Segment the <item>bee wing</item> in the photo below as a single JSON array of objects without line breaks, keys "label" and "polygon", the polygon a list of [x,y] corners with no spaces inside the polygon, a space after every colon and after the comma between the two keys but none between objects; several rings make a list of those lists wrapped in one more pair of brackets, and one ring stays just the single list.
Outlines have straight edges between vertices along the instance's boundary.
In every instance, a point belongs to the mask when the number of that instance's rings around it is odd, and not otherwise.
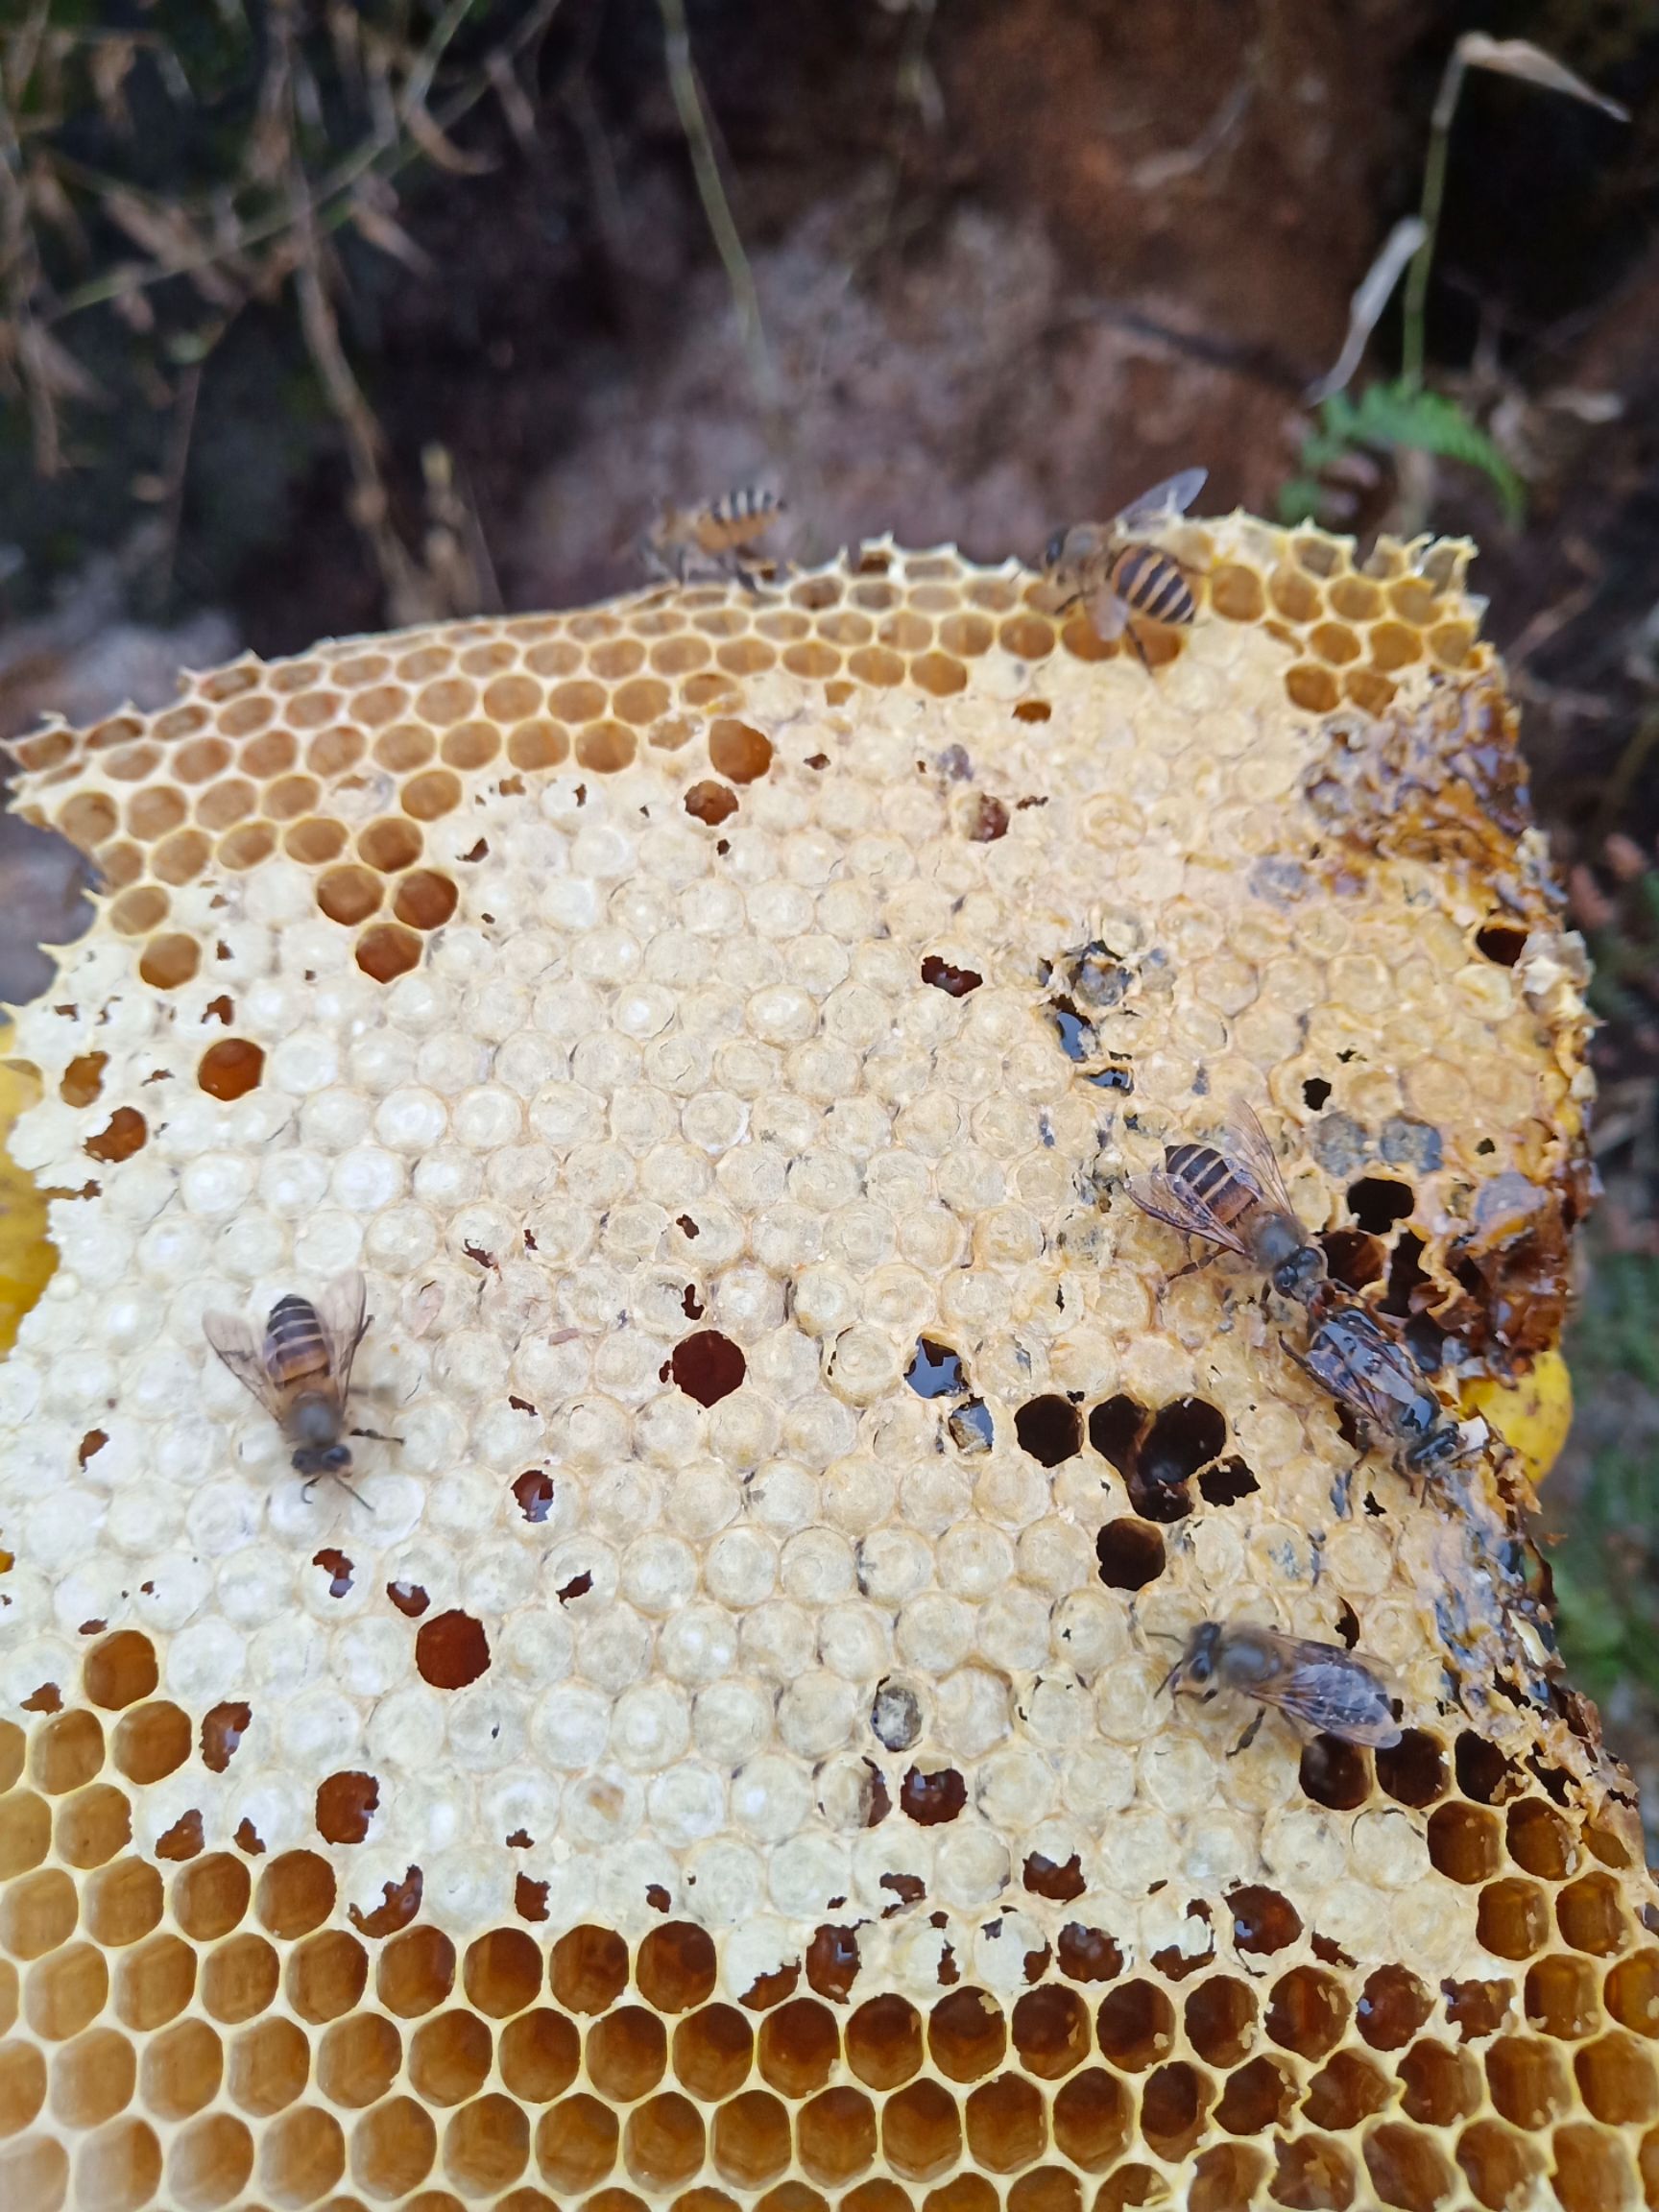
[{"label": "bee wing", "polygon": [[328,1347],[330,1365],[340,1399],[343,1403],[349,1391],[351,1367],[355,1354],[369,1324],[365,1313],[366,1286],[362,1274],[353,1268],[335,1278],[324,1290],[315,1307]]},{"label": "bee wing", "polygon": [[1369,1668],[1344,1651],[1313,1642],[1283,1637],[1274,1641],[1285,1669],[1279,1676],[1253,1688],[1252,1695],[1308,1726],[1356,1743],[1385,1747],[1399,1742],[1403,1731],[1393,1718],[1387,1688]]},{"label": "bee wing", "polygon": [[1227,1123],[1225,1149],[1232,1164],[1242,1167],[1247,1178],[1269,1208],[1297,1218],[1287,1191],[1277,1155],[1257,1115],[1247,1102],[1239,1101],[1233,1108]]},{"label": "bee wing", "polygon": [[242,1316],[210,1310],[203,1316],[204,1331],[209,1344],[229,1370],[275,1418],[281,1419],[281,1407],[264,1362],[262,1343]]},{"label": "bee wing", "polygon": [[1173,1186],[1165,1170],[1160,1168],[1129,1182],[1130,1195],[1143,1212],[1170,1226],[1247,1257],[1249,1249],[1241,1238],[1208,1208],[1191,1201]]},{"label": "bee wing", "polygon": [[1120,637],[1128,623],[1129,610],[1111,584],[1105,584],[1083,595],[1085,610],[1090,622],[1103,642],[1109,642]]},{"label": "bee wing", "polygon": [[1141,495],[1122,510],[1116,519],[1120,530],[1131,530],[1185,514],[1203,489],[1209,471],[1202,467],[1182,471]]}]

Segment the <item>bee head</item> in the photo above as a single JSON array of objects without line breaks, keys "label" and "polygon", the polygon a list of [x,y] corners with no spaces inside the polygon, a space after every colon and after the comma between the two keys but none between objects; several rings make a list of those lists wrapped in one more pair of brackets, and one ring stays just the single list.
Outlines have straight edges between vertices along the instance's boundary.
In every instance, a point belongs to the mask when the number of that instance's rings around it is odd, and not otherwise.
[{"label": "bee head", "polygon": [[1063,528],[1055,532],[1046,545],[1043,557],[1043,565],[1046,567],[1055,567],[1063,561],[1066,555],[1070,531]]},{"label": "bee head", "polygon": [[1309,1244],[1300,1247],[1273,1269],[1272,1279],[1275,1288],[1281,1295],[1307,1303],[1326,1275],[1324,1256],[1316,1246]]},{"label": "bee head", "polygon": [[1406,1455],[1407,1464],[1415,1471],[1426,1471],[1455,1459],[1462,1452],[1462,1435],[1456,1424],[1436,1419]]},{"label": "bee head", "polygon": [[1192,1632],[1181,1669],[1184,1679],[1196,1685],[1206,1685],[1213,1681],[1215,1674],[1221,1645],[1221,1628],[1217,1623],[1204,1622]]}]

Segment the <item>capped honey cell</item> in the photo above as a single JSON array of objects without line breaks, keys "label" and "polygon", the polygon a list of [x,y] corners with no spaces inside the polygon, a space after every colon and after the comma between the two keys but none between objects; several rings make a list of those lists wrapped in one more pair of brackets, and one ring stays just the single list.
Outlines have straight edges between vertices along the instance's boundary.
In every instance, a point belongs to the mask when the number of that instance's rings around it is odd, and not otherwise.
[{"label": "capped honey cell", "polygon": [[[1467,1384],[1537,1371],[1558,1339],[1589,1173],[1586,977],[1527,809],[1512,711],[1455,544],[1351,541],[1192,512],[1141,528],[1193,616],[1112,637],[1026,569],[872,541],[809,574],[697,577],[577,611],[448,622],[191,676],[168,708],[25,738],[16,804],[85,851],[104,887],[96,919],[6,1044],[32,1095],[8,1142],[51,1200],[58,1270],[0,1369],[0,2198],[76,2208],[409,2204],[422,2212],[1114,2212],[1130,2204],[1607,2208],[1659,2191],[1659,1927],[1631,1807],[1551,1652],[1547,1609],[1500,1455],[1470,1433],[1455,1479],[1422,1481],[1298,1360],[1310,1324],[1250,1255],[1136,1207],[1130,1190],[1254,1111],[1329,1298],[1358,1303],[1449,1425]],[[346,1421],[350,1468],[307,1483],[273,1413],[210,1355],[201,1316],[318,1296],[350,1269],[366,1286]],[[1398,1726],[1310,1729],[1248,1697],[1172,1695],[1168,1676],[1199,1622],[1239,1619],[1374,1668]]]}]

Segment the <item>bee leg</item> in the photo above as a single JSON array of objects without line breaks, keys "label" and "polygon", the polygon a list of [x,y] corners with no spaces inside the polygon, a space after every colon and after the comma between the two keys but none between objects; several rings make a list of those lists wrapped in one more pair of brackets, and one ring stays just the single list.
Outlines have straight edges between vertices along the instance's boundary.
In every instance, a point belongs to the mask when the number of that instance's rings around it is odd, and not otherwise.
[{"label": "bee leg", "polygon": [[1152,666],[1133,620],[1126,617],[1123,623],[1121,635],[1127,638],[1136,657],[1148,674],[1152,674]]},{"label": "bee leg", "polygon": [[390,1442],[399,1446],[403,1440],[394,1435],[363,1428],[355,1428],[349,1432],[353,1436]]},{"label": "bee leg", "polygon": [[1266,1707],[1260,1707],[1228,1757],[1236,1757],[1250,1747],[1260,1730],[1266,1716]]}]

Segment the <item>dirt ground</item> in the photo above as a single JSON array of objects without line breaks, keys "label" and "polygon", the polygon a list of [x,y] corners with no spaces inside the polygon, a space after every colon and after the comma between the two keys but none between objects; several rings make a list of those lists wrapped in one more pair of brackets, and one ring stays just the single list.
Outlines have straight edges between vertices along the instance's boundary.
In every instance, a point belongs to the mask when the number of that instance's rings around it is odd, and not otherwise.
[{"label": "dirt ground", "polygon": [[[1332,519],[1359,533],[1421,521],[1479,538],[1491,631],[1511,656],[1540,809],[1606,975],[1603,1248],[1659,1255],[1659,0],[821,0],[812,8],[700,0],[688,10],[694,70],[745,258],[722,263],[664,62],[664,16],[653,0],[479,1],[434,85],[495,73],[441,147],[397,166],[381,226],[334,231],[325,272],[341,347],[370,411],[400,583],[349,494],[349,444],[286,282],[247,283],[204,352],[179,340],[201,329],[204,286],[177,278],[145,291],[143,314],[90,313],[51,325],[102,394],[65,408],[62,465],[37,469],[15,395],[0,394],[0,735],[53,708],[83,720],[244,643],[271,654],[422,612],[569,604],[633,580],[632,541],[661,505],[757,478],[787,492],[791,553],[805,561],[868,534],[1032,556],[1059,523],[1108,513],[1175,469],[1208,467],[1205,505],[1273,509],[1313,419],[1304,394],[1339,352],[1353,294],[1392,224],[1417,206],[1436,83],[1459,32],[1532,38],[1632,110],[1628,124],[1506,76],[1472,72],[1455,126],[1428,322],[1430,378],[1487,429],[1527,483],[1526,520],[1508,524],[1487,480],[1458,464],[1363,454],[1326,485]],[[1549,1499],[1563,1529],[1633,1462],[1622,1549],[1594,1568],[1647,1647],[1659,1577],[1658,1379],[1593,1369],[1596,1404]],[[39,987],[33,944],[73,926],[74,886],[57,855],[0,819],[0,995]],[[1618,1657],[1602,1677],[1615,1742],[1659,1774],[1659,1670]],[[132,71],[129,152],[157,180],[143,59]],[[1402,328],[1392,309],[1377,326],[1360,382],[1394,373]],[[58,134],[84,167],[108,118],[70,113]],[[100,245],[94,209],[70,283]]]}]

